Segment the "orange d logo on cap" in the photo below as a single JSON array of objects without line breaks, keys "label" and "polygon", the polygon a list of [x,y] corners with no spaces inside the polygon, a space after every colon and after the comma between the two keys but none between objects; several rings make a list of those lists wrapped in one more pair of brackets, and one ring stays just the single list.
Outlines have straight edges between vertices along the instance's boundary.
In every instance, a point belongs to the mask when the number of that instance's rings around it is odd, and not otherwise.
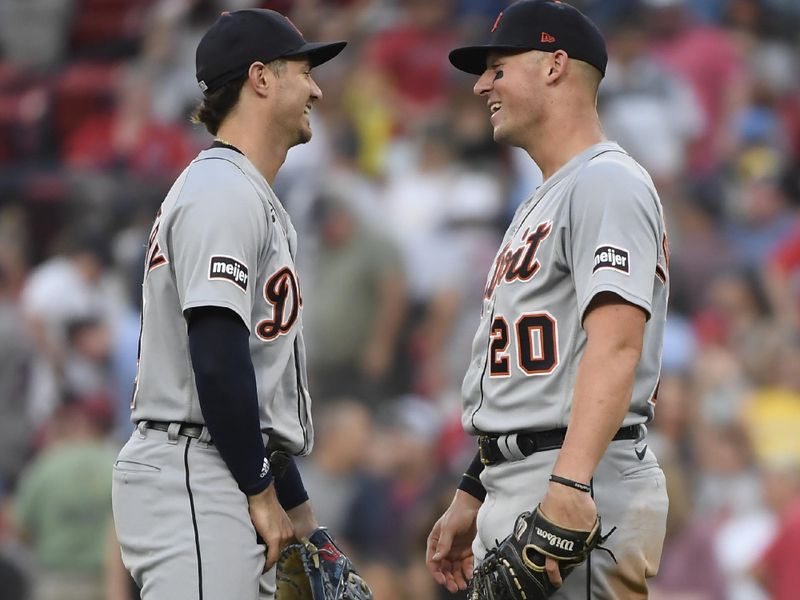
[{"label": "orange d logo on cap", "polygon": [[499,25],[501,19],[503,15],[503,11],[501,11],[498,15],[492,27],[491,32],[492,33],[494,33]]}]

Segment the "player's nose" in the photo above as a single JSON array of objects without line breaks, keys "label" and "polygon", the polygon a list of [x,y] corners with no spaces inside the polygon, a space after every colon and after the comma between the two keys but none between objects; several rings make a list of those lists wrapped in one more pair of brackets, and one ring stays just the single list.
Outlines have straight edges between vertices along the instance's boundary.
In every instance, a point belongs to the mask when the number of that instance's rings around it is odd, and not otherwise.
[{"label": "player's nose", "polygon": [[493,81],[492,74],[491,70],[487,69],[483,73],[479,78],[475,84],[473,88],[474,94],[480,96],[485,94],[491,91]]},{"label": "player's nose", "polygon": [[311,81],[311,97],[316,100],[322,99],[323,95],[322,90],[312,78]]}]

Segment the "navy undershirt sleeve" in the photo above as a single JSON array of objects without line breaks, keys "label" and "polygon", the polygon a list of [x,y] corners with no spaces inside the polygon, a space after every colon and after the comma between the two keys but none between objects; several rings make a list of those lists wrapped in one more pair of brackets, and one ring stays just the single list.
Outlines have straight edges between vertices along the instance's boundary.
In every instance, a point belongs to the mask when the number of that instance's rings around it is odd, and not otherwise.
[{"label": "navy undershirt sleeve", "polygon": [[288,463],[283,473],[279,474],[275,473],[275,482],[276,492],[279,502],[284,509],[288,511],[300,505],[309,500],[308,494],[305,488],[297,466],[292,457],[288,457]]},{"label": "navy undershirt sleeve", "polygon": [[250,495],[257,494],[269,486],[273,478],[265,460],[266,451],[261,434],[255,373],[249,350],[249,331],[236,313],[229,309],[214,307],[193,308],[188,316],[189,347],[201,411],[213,442],[243,493]]}]

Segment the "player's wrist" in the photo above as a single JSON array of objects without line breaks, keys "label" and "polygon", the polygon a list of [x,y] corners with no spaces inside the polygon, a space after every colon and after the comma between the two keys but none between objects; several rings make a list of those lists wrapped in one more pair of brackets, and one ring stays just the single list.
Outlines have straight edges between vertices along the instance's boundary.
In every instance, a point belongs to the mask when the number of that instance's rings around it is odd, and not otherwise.
[{"label": "player's wrist", "polygon": [[551,481],[548,483],[547,496],[562,503],[568,503],[582,502],[584,498],[592,498],[591,494],[579,489]]},{"label": "player's wrist", "polygon": [[596,465],[591,458],[578,455],[565,445],[561,451],[558,460],[552,469],[551,474],[588,485],[593,476]]},{"label": "player's wrist", "polygon": [[575,490],[585,493],[591,493],[592,491],[591,481],[585,482],[566,477],[553,473],[552,473],[549,480],[551,484],[554,483]]},{"label": "player's wrist", "polygon": [[[274,494],[275,486],[273,485],[274,479],[272,472],[262,470],[258,479],[246,486],[240,486],[240,490],[247,496],[249,497],[257,495],[265,491],[270,488],[272,488]],[[264,465],[267,464],[265,459]]]},{"label": "player's wrist", "polygon": [[272,503],[278,503],[274,480],[271,480],[267,486],[263,489],[254,493],[246,495],[249,506],[260,505],[268,505]]},{"label": "player's wrist", "polygon": [[458,490],[465,492],[482,504],[485,499],[486,491],[480,480],[480,476],[485,467],[481,460],[480,452],[477,452],[471,463],[463,475],[461,480],[458,485]]},{"label": "player's wrist", "polygon": [[320,526],[313,511],[310,501],[306,501],[299,505],[286,511],[291,521],[298,538],[308,537]]},{"label": "player's wrist", "polygon": [[454,496],[453,503],[461,508],[477,511],[479,510],[483,502],[470,493],[461,489],[457,489]]}]

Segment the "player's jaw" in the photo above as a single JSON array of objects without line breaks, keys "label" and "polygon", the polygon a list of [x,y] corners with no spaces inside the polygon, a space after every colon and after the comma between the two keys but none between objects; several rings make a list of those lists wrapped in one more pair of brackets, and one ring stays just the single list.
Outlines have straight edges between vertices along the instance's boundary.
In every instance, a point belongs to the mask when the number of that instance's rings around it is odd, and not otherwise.
[{"label": "player's jaw", "polygon": [[297,145],[309,142],[312,137],[312,132],[310,120],[310,116],[313,104],[313,100],[309,100],[304,106],[299,129]]},{"label": "player's jaw", "polygon": [[302,111],[299,116],[297,130],[297,139],[294,145],[308,143],[312,139],[311,117],[311,113],[315,100],[316,99],[310,96],[302,107]]}]

